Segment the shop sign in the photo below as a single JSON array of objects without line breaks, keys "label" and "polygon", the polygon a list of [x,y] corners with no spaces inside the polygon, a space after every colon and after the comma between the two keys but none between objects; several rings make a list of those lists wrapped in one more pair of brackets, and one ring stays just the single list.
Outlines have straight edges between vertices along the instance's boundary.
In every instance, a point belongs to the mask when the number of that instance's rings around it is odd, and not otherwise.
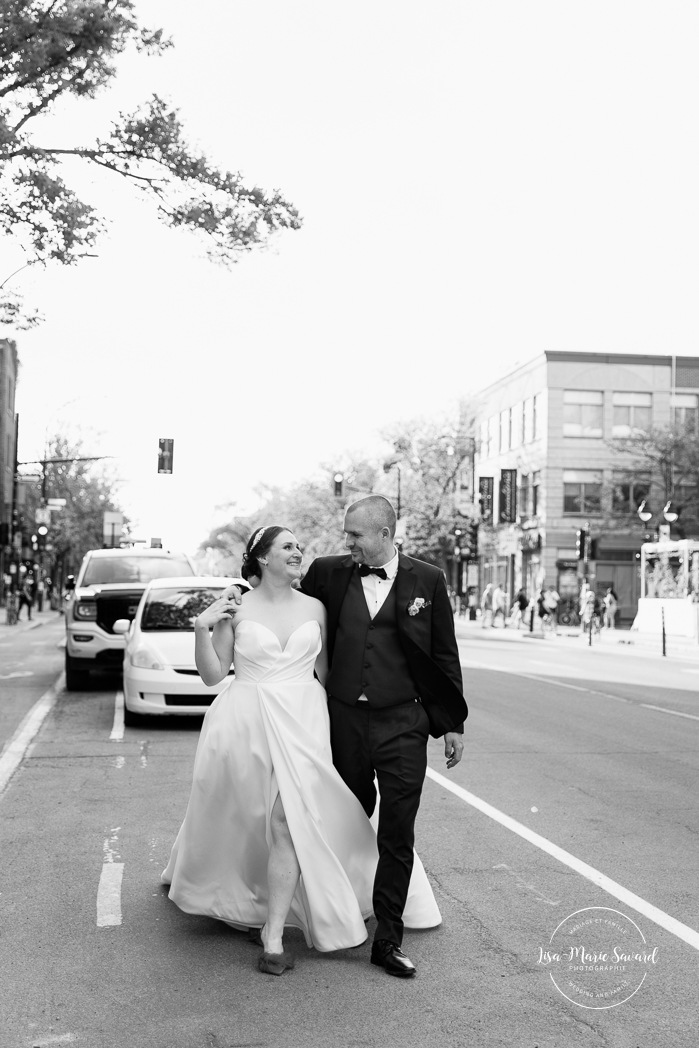
[{"label": "shop sign", "polygon": [[479,480],[479,493],[481,508],[481,522],[487,525],[492,525],[493,521],[493,509],[494,481],[494,477],[481,477]]},{"label": "shop sign", "polygon": [[499,519],[500,523],[514,523],[516,519],[517,505],[517,469],[503,469],[500,474],[499,493]]}]

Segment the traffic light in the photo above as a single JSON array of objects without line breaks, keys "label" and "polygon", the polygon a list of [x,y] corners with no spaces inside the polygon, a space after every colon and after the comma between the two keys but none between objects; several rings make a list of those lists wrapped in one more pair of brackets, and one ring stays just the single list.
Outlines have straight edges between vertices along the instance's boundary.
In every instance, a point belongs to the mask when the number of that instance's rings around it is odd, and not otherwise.
[{"label": "traffic light", "polygon": [[576,530],[576,550],[577,558],[580,562],[586,559],[587,549],[587,542],[588,536],[587,531],[583,529]]},{"label": "traffic light", "polygon": [[334,473],[333,482],[334,497],[338,498],[344,497],[344,475],[340,472]]},{"label": "traffic light", "polygon": [[174,440],[161,438],[159,441],[158,462],[158,473],[167,474],[172,474],[173,468]]},{"label": "traffic light", "polygon": [[478,531],[479,525],[477,521],[468,520],[463,527],[463,533],[460,544],[462,552],[467,558],[472,559],[476,558],[478,554]]},{"label": "traffic light", "polygon": [[46,542],[49,530],[47,526],[42,524],[37,529],[37,546],[38,550],[43,551],[46,546]]}]

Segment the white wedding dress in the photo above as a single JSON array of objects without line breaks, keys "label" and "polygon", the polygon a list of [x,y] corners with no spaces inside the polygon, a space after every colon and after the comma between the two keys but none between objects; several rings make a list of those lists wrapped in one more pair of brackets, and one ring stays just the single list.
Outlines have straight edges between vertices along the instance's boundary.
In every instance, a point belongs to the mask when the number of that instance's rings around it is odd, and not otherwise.
[{"label": "white wedding dress", "polygon": [[[368,938],[364,919],[372,914],[372,888],[377,859],[376,835],[372,823],[332,765],[326,693],[312,674],[321,641],[319,624],[311,619],[294,630],[283,650],[276,635],[260,622],[242,619],[236,627],[234,654],[235,677],[218,695],[206,713],[196,754],[190,800],[161,881],[171,885],[169,897],[185,912],[211,916],[239,928],[261,927],[266,920],[270,814],[279,793],[302,873],[286,924],[302,930],[308,945],[324,952],[356,946]],[[417,854],[403,920],[407,927],[426,928],[441,924],[441,916],[422,865]]]}]

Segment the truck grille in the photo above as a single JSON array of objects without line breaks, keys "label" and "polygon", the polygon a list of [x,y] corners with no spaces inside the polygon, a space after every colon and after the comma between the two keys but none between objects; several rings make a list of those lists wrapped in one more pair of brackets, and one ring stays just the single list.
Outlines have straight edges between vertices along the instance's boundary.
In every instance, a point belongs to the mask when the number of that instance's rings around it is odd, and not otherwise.
[{"label": "truck grille", "polygon": [[113,623],[120,618],[125,618],[131,621],[135,616],[142,592],[137,592],[102,595],[97,596],[97,621],[99,625],[105,632],[113,634]]}]

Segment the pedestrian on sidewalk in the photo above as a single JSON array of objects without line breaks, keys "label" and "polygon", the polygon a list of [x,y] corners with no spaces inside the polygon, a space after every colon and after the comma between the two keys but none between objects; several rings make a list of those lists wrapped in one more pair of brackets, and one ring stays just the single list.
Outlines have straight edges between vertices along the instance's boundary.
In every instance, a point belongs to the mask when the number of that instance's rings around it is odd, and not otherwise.
[{"label": "pedestrian on sidewalk", "polygon": [[502,620],[502,628],[507,628],[506,613],[507,601],[505,592],[498,583],[492,594],[492,620],[491,624],[494,628],[499,615]]},{"label": "pedestrian on sidewalk", "polygon": [[524,617],[529,601],[524,588],[520,588],[515,597],[511,610],[511,627],[519,629],[524,623]]},{"label": "pedestrian on sidewalk", "polygon": [[542,619],[544,624],[548,624],[550,628],[555,629],[557,622],[557,612],[560,601],[560,595],[553,586],[548,586],[542,594],[542,602],[543,612]]},{"label": "pedestrian on sidewalk", "polygon": [[603,602],[604,609],[603,613],[604,627],[611,629],[615,629],[618,606],[618,599],[613,587],[609,586],[607,590]]},{"label": "pedestrian on sidewalk", "polygon": [[481,625],[484,629],[488,624],[486,621],[486,616],[490,620],[489,625],[493,625],[493,588],[492,583],[488,583],[483,592],[481,599]]},{"label": "pedestrian on sidewalk", "polygon": [[599,620],[596,614],[597,599],[594,591],[588,586],[584,584],[580,597],[580,615],[581,629],[583,633],[592,627],[599,631]]},{"label": "pedestrian on sidewalk", "polygon": [[19,603],[17,617],[18,622],[21,617],[21,612],[23,607],[27,606],[27,618],[29,622],[32,617],[32,609],[34,602],[34,581],[33,576],[27,575],[20,586],[19,593]]}]

